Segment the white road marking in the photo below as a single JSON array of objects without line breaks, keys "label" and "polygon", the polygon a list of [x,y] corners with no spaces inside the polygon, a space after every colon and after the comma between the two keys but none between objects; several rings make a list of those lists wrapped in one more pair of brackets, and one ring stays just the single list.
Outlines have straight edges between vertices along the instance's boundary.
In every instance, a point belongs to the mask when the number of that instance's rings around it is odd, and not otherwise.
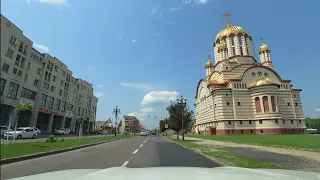
[{"label": "white road marking", "polygon": [[125,161],[123,165],[121,166],[124,167],[129,163],[129,162],[130,161]]},{"label": "white road marking", "polygon": [[139,149],[136,150],[132,153],[133,154],[137,153]]},{"label": "white road marking", "polygon": [[142,144],[139,146],[142,147],[144,145]]}]

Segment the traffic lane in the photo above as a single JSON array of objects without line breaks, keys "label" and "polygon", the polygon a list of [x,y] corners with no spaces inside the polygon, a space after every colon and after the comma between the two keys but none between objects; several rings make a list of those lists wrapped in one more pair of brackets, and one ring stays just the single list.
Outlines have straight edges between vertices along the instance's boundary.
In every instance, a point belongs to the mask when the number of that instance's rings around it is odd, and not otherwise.
[{"label": "traffic lane", "polygon": [[[47,137],[48,139],[49,133],[47,136],[43,136],[39,138],[33,139],[23,139],[15,140],[15,142],[20,143],[27,142],[31,142],[46,141]],[[60,138],[67,139],[74,139],[78,138],[78,135],[58,135],[57,134],[58,138],[62,139]],[[88,134],[86,135],[81,136],[84,137],[89,137],[104,136],[102,135],[96,135]],[[1,140],[1,144],[5,144],[9,142],[6,139],[2,138]],[[109,135],[104,135],[107,136],[111,136],[114,134],[107,134]]]},{"label": "traffic lane", "polygon": [[137,168],[142,167],[160,167],[171,166],[194,167],[209,167],[207,168],[217,167],[221,166],[221,165],[203,156],[188,149],[184,148],[177,144],[172,142],[167,141],[166,139],[161,136],[150,136],[148,139],[131,158],[127,165],[127,167]]},{"label": "traffic lane", "polygon": [[35,174],[54,171],[72,169],[102,169],[111,167],[122,166],[124,162],[132,156],[132,152],[135,151],[146,138],[147,137],[132,137],[99,145],[59,154],[18,162],[1,166],[1,179],[4,179],[18,177]]}]

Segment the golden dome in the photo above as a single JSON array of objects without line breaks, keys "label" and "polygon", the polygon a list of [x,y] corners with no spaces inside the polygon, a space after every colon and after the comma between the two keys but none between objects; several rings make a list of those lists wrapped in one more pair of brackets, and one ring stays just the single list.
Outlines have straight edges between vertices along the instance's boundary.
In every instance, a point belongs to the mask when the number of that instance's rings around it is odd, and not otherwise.
[{"label": "golden dome", "polygon": [[227,27],[221,30],[216,37],[215,41],[220,40],[224,37],[229,37],[231,34],[238,35],[238,34],[247,35],[249,36],[247,31],[243,29],[243,28],[239,26],[236,26],[229,24],[228,23]]},{"label": "golden dome", "polygon": [[259,53],[266,52],[270,52],[270,50],[268,46],[262,42],[262,43],[259,49]]},{"label": "golden dome", "polygon": [[207,68],[214,67],[214,66],[211,60],[209,58],[208,61],[206,63],[205,67]]},{"label": "golden dome", "polygon": [[263,85],[272,84],[272,83],[269,79],[265,78],[259,78],[255,79],[251,84],[250,87],[254,87]]}]

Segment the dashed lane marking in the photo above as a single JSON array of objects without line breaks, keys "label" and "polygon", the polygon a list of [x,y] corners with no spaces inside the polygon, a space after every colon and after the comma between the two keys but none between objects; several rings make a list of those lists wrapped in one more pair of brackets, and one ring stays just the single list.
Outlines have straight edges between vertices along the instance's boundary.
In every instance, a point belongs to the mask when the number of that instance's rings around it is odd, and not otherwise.
[{"label": "dashed lane marking", "polygon": [[139,149],[137,149],[131,154],[133,154],[137,153]]}]

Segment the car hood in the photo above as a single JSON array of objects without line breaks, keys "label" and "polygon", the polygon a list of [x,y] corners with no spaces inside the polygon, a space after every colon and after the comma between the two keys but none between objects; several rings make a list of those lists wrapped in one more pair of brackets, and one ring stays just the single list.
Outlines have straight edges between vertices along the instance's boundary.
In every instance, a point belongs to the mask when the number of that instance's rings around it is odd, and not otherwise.
[{"label": "car hood", "polygon": [[151,180],[179,179],[190,180],[200,179],[223,180],[245,180],[249,179],[262,180],[290,180],[294,179],[305,180],[314,180],[320,178],[320,173],[288,170],[272,169],[252,169],[232,167],[205,168],[185,167],[162,167],[140,168],[113,167],[115,168],[101,169],[75,169],[58,171],[16,178],[16,180],[44,180],[42,179],[51,180],[86,180],[90,179],[99,180],[106,180],[104,179],[113,180]]}]

